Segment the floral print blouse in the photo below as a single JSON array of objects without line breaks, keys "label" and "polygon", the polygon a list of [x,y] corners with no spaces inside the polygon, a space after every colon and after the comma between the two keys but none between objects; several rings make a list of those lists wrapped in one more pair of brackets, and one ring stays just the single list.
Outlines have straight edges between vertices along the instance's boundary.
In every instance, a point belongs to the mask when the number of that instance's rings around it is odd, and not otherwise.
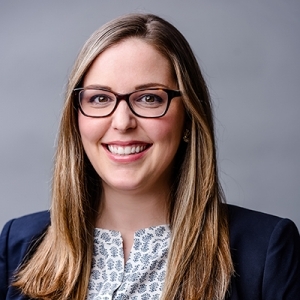
[{"label": "floral print blouse", "polygon": [[151,227],[139,230],[135,232],[133,245],[130,254],[126,263],[124,262],[123,243],[120,232],[111,230],[95,228],[94,235],[94,250],[91,275],[90,276],[88,295],[87,300],[123,300],[127,299],[134,300],[149,300],[159,300],[162,291],[166,270],[167,254],[170,241],[170,229],[168,225],[158,225],[160,226]]}]

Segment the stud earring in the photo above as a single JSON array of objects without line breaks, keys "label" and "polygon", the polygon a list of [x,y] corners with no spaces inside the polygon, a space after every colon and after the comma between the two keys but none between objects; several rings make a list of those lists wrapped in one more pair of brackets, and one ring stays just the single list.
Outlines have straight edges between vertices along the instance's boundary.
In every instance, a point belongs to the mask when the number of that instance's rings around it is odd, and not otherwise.
[{"label": "stud earring", "polygon": [[185,129],[183,137],[183,141],[187,143],[189,142],[190,134],[190,130],[186,129]]}]

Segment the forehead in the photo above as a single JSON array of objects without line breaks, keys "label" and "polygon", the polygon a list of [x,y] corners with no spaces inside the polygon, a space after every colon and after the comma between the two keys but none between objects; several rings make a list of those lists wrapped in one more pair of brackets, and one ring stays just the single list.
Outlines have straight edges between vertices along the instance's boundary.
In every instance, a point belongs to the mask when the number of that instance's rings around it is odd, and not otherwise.
[{"label": "forehead", "polygon": [[84,87],[91,84],[116,85],[120,86],[137,85],[153,82],[156,82],[173,88],[176,83],[174,79],[172,68],[170,61],[153,46],[139,38],[130,38],[114,45],[107,49],[96,57],[88,71],[84,77]]}]

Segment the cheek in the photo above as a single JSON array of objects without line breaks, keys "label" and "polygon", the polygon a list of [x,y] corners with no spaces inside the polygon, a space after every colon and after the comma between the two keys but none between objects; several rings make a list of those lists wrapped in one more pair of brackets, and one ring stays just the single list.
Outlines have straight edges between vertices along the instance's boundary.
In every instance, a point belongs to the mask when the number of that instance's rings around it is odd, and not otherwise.
[{"label": "cheek", "polygon": [[162,143],[163,144],[168,144],[170,148],[170,146],[178,148],[182,136],[183,128],[183,118],[176,118],[171,116],[163,119],[159,119],[158,118],[159,122],[148,127],[149,129],[150,134],[152,137],[154,141],[158,141]]},{"label": "cheek", "polygon": [[164,138],[172,141],[172,144],[180,142],[181,139],[183,134],[185,115],[183,112],[184,110],[181,104],[181,102],[179,106],[179,104],[175,106],[171,107],[170,106],[169,114],[166,114],[163,124],[161,124],[160,128],[160,132],[161,134]]},{"label": "cheek", "polygon": [[175,129],[168,123],[163,123],[158,126],[157,126],[155,130],[153,130],[154,139],[164,142],[169,142],[170,140],[174,141],[175,135],[174,133]]},{"label": "cheek", "polygon": [[91,118],[86,117],[80,114],[79,113],[78,120],[78,124],[80,133],[83,143],[86,141],[87,142],[91,142],[99,140],[103,135],[105,131],[104,126],[104,125],[101,119]]}]

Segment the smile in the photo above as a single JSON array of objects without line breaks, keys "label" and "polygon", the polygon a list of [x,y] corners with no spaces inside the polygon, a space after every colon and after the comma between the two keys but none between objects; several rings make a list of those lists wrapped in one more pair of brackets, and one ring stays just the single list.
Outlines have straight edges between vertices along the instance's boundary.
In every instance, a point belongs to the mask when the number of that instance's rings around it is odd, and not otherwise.
[{"label": "smile", "polygon": [[141,152],[145,150],[148,147],[145,145],[139,145],[123,146],[111,145],[107,145],[107,149],[113,154],[118,155],[127,155],[136,154]]}]

